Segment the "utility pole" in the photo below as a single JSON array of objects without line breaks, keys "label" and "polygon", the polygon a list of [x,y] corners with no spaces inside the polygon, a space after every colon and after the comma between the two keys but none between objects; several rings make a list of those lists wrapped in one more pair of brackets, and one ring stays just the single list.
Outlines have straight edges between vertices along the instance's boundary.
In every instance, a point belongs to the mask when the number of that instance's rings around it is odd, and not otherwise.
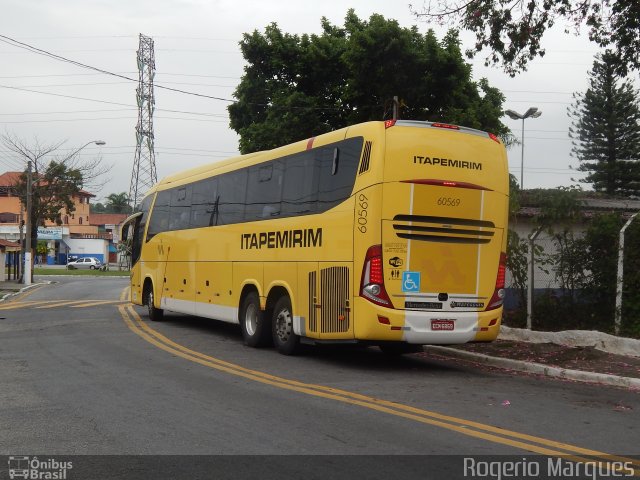
[{"label": "utility pole", "polygon": [[26,204],[26,233],[25,244],[24,267],[23,277],[25,285],[31,285],[32,281],[32,222],[33,222],[32,215],[32,163],[29,159],[27,167],[27,181]]},{"label": "utility pole", "polygon": [[137,54],[137,59],[139,74],[139,84],[136,91],[138,108],[138,120],[136,128],[136,148],[129,193],[129,201],[133,210],[139,204],[147,190],[157,183],[157,176],[155,160],[154,143],[153,116],[155,105],[153,81],[155,73],[154,43],[152,38],[139,34],[139,48]]},{"label": "utility pole", "polygon": [[399,100],[398,96],[394,96],[393,99],[393,117],[392,117],[394,121],[399,119],[399,109],[400,105],[399,104]]}]

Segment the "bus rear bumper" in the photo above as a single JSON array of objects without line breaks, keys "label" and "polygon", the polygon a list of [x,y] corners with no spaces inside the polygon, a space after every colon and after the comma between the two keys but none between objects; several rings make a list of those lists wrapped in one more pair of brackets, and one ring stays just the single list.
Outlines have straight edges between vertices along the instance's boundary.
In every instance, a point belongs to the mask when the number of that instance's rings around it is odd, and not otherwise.
[{"label": "bus rear bumper", "polygon": [[355,336],[357,340],[374,341],[399,341],[408,343],[425,345],[429,344],[436,345],[460,344],[471,342],[486,342],[495,340],[499,333],[502,315],[502,308],[489,311],[475,312],[429,311],[397,310],[376,306],[361,298],[357,302],[359,308],[355,324]]},{"label": "bus rear bumper", "polygon": [[[485,312],[461,312],[453,314],[449,312],[419,312],[409,311],[405,312],[405,327],[403,331],[403,341],[414,344],[437,344],[441,345],[452,344],[458,344],[479,341],[490,341],[495,340],[499,332],[502,309]],[[447,329],[453,327],[452,331]]]}]

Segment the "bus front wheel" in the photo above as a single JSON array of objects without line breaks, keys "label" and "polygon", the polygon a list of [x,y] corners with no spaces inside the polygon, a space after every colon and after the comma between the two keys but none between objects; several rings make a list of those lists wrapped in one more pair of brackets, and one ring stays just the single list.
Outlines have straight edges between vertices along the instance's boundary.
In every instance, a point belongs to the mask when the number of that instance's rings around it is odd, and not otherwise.
[{"label": "bus front wheel", "polygon": [[252,291],[247,294],[243,299],[240,311],[240,322],[244,343],[250,347],[261,347],[269,344],[271,339],[271,331],[267,316],[260,308],[259,298],[257,293]]},{"label": "bus front wheel", "polygon": [[148,306],[148,316],[150,320],[154,321],[158,321],[162,320],[163,316],[163,310],[155,307],[154,302],[154,298],[153,287],[151,284],[147,284],[145,287],[144,303]]},{"label": "bus front wheel", "polygon": [[279,353],[286,355],[294,355],[300,351],[300,337],[294,333],[293,326],[293,318],[291,304],[290,300],[288,296],[282,296],[276,303],[273,310],[272,325],[273,338],[274,344]]}]

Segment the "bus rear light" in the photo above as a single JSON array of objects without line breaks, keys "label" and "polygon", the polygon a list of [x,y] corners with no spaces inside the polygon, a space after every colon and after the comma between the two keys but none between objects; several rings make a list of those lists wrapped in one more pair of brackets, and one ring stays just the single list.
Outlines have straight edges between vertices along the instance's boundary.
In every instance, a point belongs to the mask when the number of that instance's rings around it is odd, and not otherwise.
[{"label": "bus rear light", "polygon": [[460,127],[456,125],[441,123],[434,123],[430,125],[433,127],[448,129],[453,130],[460,130]]},{"label": "bus rear light", "polygon": [[494,191],[490,189],[479,185],[466,182],[452,181],[436,179],[413,179],[411,180],[402,180],[401,183],[409,183],[426,185],[439,186],[480,190]]},{"label": "bus rear light", "polygon": [[488,133],[489,137],[497,143],[499,144],[501,143],[499,138],[495,134],[491,133]]},{"label": "bus rear light", "polygon": [[386,317],[378,315],[378,320],[380,324],[386,325],[390,325],[390,320]]},{"label": "bus rear light", "polygon": [[384,122],[385,129],[387,129],[394,126],[396,124],[396,120],[388,120]]},{"label": "bus rear light", "polygon": [[505,294],[506,260],[507,257],[505,252],[501,252],[499,265],[497,274],[495,287],[493,295],[486,309],[486,310],[490,310],[498,308],[503,305]]},{"label": "bus rear light", "polygon": [[360,295],[372,302],[378,305],[393,308],[393,306],[385,289],[384,282],[382,256],[382,245],[374,245],[368,249],[364,262],[361,280]]}]

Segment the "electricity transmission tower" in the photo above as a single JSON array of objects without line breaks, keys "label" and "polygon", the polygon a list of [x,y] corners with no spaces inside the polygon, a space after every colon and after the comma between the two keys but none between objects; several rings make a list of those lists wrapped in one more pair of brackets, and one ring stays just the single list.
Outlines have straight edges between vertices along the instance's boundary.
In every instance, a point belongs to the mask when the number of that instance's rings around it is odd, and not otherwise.
[{"label": "electricity transmission tower", "polygon": [[136,148],[129,194],[129,200],[132,207],[138,206],[147,190],[157,182],[157,177],[154,148],[153,115],[155,106],[153,80],[155,74],[154,43],[152,38],[139,34],[139,46],[137,54],[137,59],[139,74],[139,84],[137,88],[138,120],[136,128]]}]

